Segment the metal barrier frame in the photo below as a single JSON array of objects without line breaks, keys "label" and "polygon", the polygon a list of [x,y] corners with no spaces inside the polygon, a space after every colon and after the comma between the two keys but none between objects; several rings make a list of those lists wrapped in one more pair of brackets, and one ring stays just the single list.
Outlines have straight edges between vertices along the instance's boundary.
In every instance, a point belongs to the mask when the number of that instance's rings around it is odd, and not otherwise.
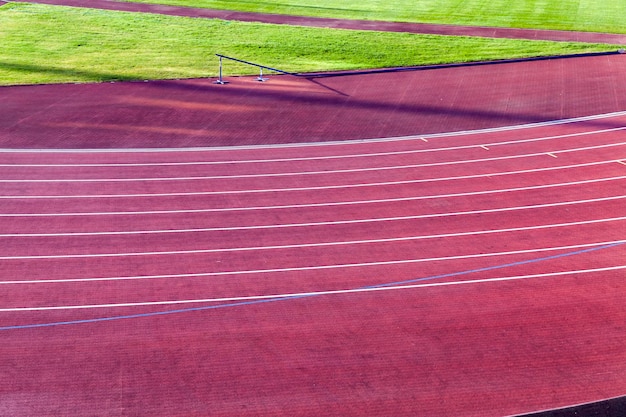
[{"label": "metal barrier frame", "polygon": [[219,75],[218,79],[213,83],[223,85],[229,83],[223,79],[223,59],[226,59],[242,63],[260,68],[260,74],[256,81],[263,82],[269,80],[263,77],[263,69],[264,69],[288,75],[300,77],[300,75],[296,73],[293,73],[263,65],[220,54],[215,54],[219,59]]}]

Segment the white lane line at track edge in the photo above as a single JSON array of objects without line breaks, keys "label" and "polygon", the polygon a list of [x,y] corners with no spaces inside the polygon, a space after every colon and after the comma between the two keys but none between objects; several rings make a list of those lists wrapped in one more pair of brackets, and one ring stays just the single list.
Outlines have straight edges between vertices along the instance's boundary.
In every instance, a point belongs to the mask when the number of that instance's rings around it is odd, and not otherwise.
[{"label": "white lane line at track edge", "polygon": [[556,154],[571,153],[624,146],[626,142],[615,143],[575,148],[540,152],[507,156],[466,160],[450,161],[416,164],[344,169],[315,171],[298,171],[274,173],[221,175],[207,176],[167,177],[121,178],[111,178],[47,179],[0,179],[0,183],[38,184],[43,183],[97,183],[138,182],[193,181],[236,179],[265,178],[345,174],[413,169],[420,168],[428,168],[440,166],[446,166],[502,161],[518,159],[539,157],[549,155],[556,159]]},{"label": "white lane line at track edge", "polygon": [[99,167],[168,167],[193,166],[226,165],[268,163],[275,163],[349,159],[390,156],[394,156],[471,149],[479,147],[486,150],[490,150],[490,147],[528,143],[583,136],[607,133],[618,131],[626,130],[626,127],[615,128],[599,130],[541,137],[499,142],[491,142],[478,145],[476,144],[439,148],[425,149],[416,149],[400,151],[378,152],[359,154],[329,155],[321,156],[266,159],[261,159],[210,161],[168,162],[136,163],[83,163],[61,164],[0,164],[0,167],[17,168],[65,168],[88,167],[96,168]]},{"label": "white lane line at track edge", "polygon": [[548,121],[501,127],[428,134],[419,134],[387,138],[376,138],[334,141],[280,144],[253,145],[231,146],[163,148],[141,148],[87,149],[24,149],[0,148],[0,152],[11,153],[119,153],[156,153],[211,151],[249,150],[264,149],[295,148],[326,146],[356,145],[383,142],[390,142],[420,139],[434,139],[438,138],[501,132],[552,126],[620,117],[626,115],[626,110],[608,113]]}]

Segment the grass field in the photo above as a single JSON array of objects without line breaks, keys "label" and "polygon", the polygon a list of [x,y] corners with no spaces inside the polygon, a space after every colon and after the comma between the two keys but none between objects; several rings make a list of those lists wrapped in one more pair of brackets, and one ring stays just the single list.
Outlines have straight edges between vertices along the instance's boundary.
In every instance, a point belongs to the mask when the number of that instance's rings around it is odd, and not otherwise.
[{"label": "grass field", "polygon": [[391,1],[369,0],[350,1],[340,0],[251,0],[125,0],[127,1],[232,10],[325,17],[376,20],[439,23],[486,26],[526,28],[536,28],[604,32],[613,33],[626,33],[625,17],[626,13],[626,1],[622,0],[439,0],[399,0]]},{"label": "grass field", "polygon": [[[0,85],[44,83],[204,77],[216,75],[218,67],[215,53],[221,53],[294,72],[373,68],[499,59],[508,58],[613,50],[616,46],[460,37],[447,37],[391,33],[320,29],[143,14],[18,3],[11,3],[0,7]],[[257,69],[228,62],[228,74],[254,73]]]}]

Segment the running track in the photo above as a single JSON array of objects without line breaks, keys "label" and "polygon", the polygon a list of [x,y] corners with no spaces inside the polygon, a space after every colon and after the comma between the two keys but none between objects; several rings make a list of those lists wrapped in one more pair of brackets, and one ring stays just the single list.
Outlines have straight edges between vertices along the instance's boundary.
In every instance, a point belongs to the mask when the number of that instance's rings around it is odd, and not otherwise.
[{"label": "running track", "polygon": [[626,112],[594,117],[488,130],[365,141],[220,148],[118,151],[6,150],[0,154],[2,299],[0,313],[2,370],[0,415],[204,415],[227,416],[288,415],[505,416],[614,397],[626,392],[625,308],[626,276]]},{"label": "running track", "polygon": [[[373,74],[298,83],[278,78],[262,86],[243,78],[223,89],[202,80],[100,85],[2,88],[0,175],[0,273],[4,297],[0,311],[1,415],[407,415],[504,416],[624,395],[624,233],[626,172],[624,95],[617,89],[625,60],[620,55],[393,74]],[[320,145],[317,141],[474,129],[610,112],[614,114],[558,123],[386,140]],[[312,144],[191,149],[174,147],[304,141]],[[111,148],[156,146],[171,149],[123,151]],[[110,149],[106,151],[53,150],[65,147]]]}]

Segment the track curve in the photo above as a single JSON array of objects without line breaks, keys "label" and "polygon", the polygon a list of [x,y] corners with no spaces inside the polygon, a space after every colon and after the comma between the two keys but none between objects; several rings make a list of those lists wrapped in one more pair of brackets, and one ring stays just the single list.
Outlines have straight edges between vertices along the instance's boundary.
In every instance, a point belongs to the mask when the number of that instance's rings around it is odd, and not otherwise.
[{"label": "track curve", "polygon": [[626,99],[619,89],[626,59],[613,55],[373,74],[349,74],[314,81],[275,76],[264,85],[243,76],[222,87],[205,80],[2,88],[0,120],[0,305],[1,415],[301,415],[509,416],[623,396],[624,358],[626,214]]},{"label": "track curve", "polygon": [[76,150],[6,150],[0,154],[0,244],[1,280],[6,296],[0,309],[3,358],[10,358],[3,407],[9,414],[196,415],[297,415],[416,415],[500,416],[564,406],[623,395],[624,359],[623,344],[626,231],[626,114],[621,112],[577,119],[502,128],[367,141],[196,149]]}]

